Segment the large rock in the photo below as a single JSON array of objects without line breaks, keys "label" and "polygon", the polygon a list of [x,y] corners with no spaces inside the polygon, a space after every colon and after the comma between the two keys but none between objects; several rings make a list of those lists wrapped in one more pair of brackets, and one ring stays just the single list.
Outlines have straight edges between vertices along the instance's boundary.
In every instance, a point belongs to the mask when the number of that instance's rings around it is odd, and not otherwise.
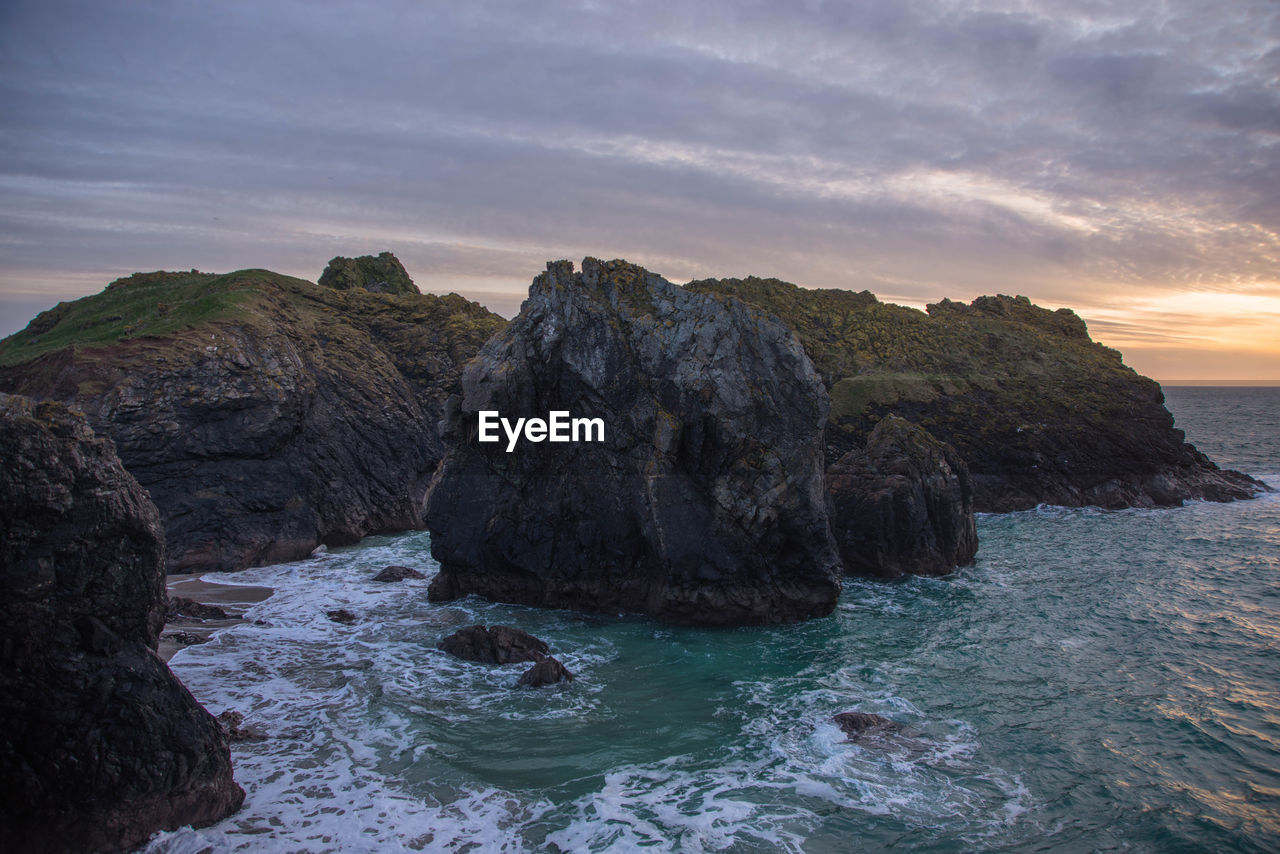
[{"label": "large rock", "polygon": [[112,438],[127,469],[149,490],[164,519],[170,572],[225,571],[307,557],[319,544],[344,545],[372,533],[422,528],[425,489],[444,450],[438,427],[446,398],[456,390],[461,366],[504,321],[458,296],[390,295],[334,290],[260,269],[219,276],[194,272],[139,274],[116,282],[100,294],[52,309],[0,344],[0,390],[63,401],[83,411],[98,434]]},{"label": "large rock", "polygon": [[702,280],[685,286],[697,292],[736,297],[774,314],[796,332],[828,387],[833,405],[827,433],[829,463],[862,446],[873,428],[887,414],[900,414],[956,449],[972,473],[976,511],[1003,512],[1030,508],[1043,503],[1071,506],[1142,507],[1176,505],[1187,499],[1229,500],[1252,497],[1267,486],[1243,474],[1220,469],[1188,443],[1164,405],[1160,386],[1124,365],[1119,352],[1091,341],[1084,321],[1068,309],[1049,310],[1034,305],[1025,297],[983,296],[966,305],[947,300],[928,306],[928,313],[879,301],[871,293],[801,288],[772,278]]},{"label": "large rock", "polygon": [[442,639],[438,645],[439,649],[462,659],[479,663],[498,664],[539,661],[549,653],[549,647],[545,642],[521,630],[506,626],[496,625],[489,627],[482,625],[473,625],[458,630]]},{"label": "large rock", "polygon": [[972,563],[978,547],[973,506],[973,489],[967,468],[955,450],[933,438],[927,431],[897,416],[888,415],[873,430],[864,449],[850,452],[827,469],[827,491],[831,506],[831,526],[846,573],[890,577],[912,574],[941,575],[956,567]]},{"label": "large rock", "polygon": [[318,280],[318,284],[339,290],[362,289],[375,293],[392,294],[420,294],[419,290],[399,260],[391,252],[383,252],[376,256],[369,255],[352,258],[337,256],[331,260]]},{"label": "large rock", "polygon": [[[739,302],[692,294],[636,266],[587,258],[579,275],[568,261],[554,262],[535,280],[520,315],[464,369],[461,396],[448,412],[453,447],[442,463],[428,497],[427,522],[441,570],[430,590],[436,601],[474,592],[501,601],[604,612],[642,612],[673,623],[715,625],[775,623],[822,615],[832,611],[839,592],[840,569],[828,528],[822,483],[822,431],[828,404],[821,382],[794,336],[784,326]],[[551,410],[604,421],[604,441],[520,443],[509,453],[506,442],[480,443],[477,415],[496,410],[505,418],[546,417]]]},{"label": "large rock", "polygon": [[95,437],[82,419],[59,404],[0,394],[0,505],[5,509],[0,531],[0,825],[0,850],[29,852],[122,850],[138,845],[158,830],[215,822],[238,809],[244,793],[233,781],[227,740],[214,719],[194,699],[154,652],[165,615],[162,527],[155,506],[121,464],[110,441]]}]

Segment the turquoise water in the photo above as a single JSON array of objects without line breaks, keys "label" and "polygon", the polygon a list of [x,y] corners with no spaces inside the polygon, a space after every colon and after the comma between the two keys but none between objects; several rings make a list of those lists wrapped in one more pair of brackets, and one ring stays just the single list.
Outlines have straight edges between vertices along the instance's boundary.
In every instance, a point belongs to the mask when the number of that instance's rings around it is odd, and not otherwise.
[{"label": "turquoise water", "polygon": [[[382,586],[367,579],[390,562],[432,570],[425,533],[378,538],[307,561],[241,573],[236,582],[272,585],[279,591],[251,613],[269,626],[241,625],[175,656],[172,667],[213,712],[235,707],[273,737],[233,747],[237,778],[249,793],[243,813],[212,828],[163,835],[151,850],[710,851],[992,850],[1269,851],[1280,849],[1280,496],[1152,511],[1040,510],[981,518],[979,563],[949,578],[882,582],[849,580],[835,616],[797,626],[713,631],[672,628],[645,619],[593,617],[466,600],[441,607],[425,603],[425,581]],[[1280,483],[1280,389],[1169,389],[1170,406],[1190,439],[1221,462]],[[515,688],[522,665],[492,668],[457,661],[433,649],[441,635],[474,622],[514,624],[545,639],[579,679],[570,685],[536,691]],[[829,718],[852,709],[886,714],[907,726],[905,732],[874,743],[847,743]],[[329,622],[323,611],[345,606],[361,617],[351,628]]]}]

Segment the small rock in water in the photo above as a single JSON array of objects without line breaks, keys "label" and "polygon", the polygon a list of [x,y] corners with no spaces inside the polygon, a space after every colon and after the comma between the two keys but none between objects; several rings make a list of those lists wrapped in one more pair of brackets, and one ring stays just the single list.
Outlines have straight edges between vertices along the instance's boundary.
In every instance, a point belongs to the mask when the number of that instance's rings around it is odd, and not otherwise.
[{"label": "small rock in water", "polygon": [[242,713],[232,710],[226,710],[217,716],[217,721],[230,740],[234,742],[255,740],[265,740],[268,736],[261,728],[254,726],[243,726],[244,717]]},{"label": "small rock in water", "polygon": [[531,687],[538,687],[557,683],[563,681],[572,681],[575,677],[559,660],[550,656],[545,656],[540,659],[520,677],[518,684]]},{"label": "small rock in water", "polygon": [[832,719],[851,740],[856,740],[864,736],[875,735],[881,735],[901,731],[901,725],[886,717],[876,714],[856,712],[846,712],[835,715]]},{"label": "small rock in water", "polygon": [[356,615],[347,609],[334,609],[326,612],[329,619],[335,622],[346,625],[350,625],[357,621]]},{"label": "small rock in water", "polygon": [[424,579],[425,575],[411,568],[403,566],[393,565],[385,568],[373,578],[374,581],[383,582],[397,582],[407,579]]},{"label": "small rock in water", "polygon": [[168,601],[166,613],[166,621],[171,622],[187,618],[199,620],[215,619],[224,620],[232,618],[222,608],[212,605],[205,604],[183,597],[171,597]]},{"label": "small rock in water", "polygon": [[187,646],[206,643],[209,639],[193,632],[177,631],[164,636],[183,646]]},{"label": "small rock in water", "polygon": [[547,644],[534,636],[512,627],[497,625],[487,628],[481,624],[461,629],[441,640],[437,648],[466,660],[490,664],[504,664],[516,662],[537,661],[550,652]]}]

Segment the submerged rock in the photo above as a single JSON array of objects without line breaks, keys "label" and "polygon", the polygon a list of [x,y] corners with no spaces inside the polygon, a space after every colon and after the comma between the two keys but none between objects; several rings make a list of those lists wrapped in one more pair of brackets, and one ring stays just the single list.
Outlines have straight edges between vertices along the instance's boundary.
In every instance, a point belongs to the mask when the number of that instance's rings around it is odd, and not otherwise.
[{"label": "submerged rock", "polygon": [[425,575],[418,571],[408,567],[392,565],[394,566],[388,566],[378,573],[372,580],[379,582],[398,582],[407,579],[424,579]]},{"label": "submerged rock", "polygon": [[518,684],[529,687],[540,687],[565,681],[573,681],[574,676],[560,661],[550,656],[545,656],[536,661],[534,665],[521,675]]},{"label": "submerged rock", "polygon": [[226,734],[229,740],[234,742],[267,740],[268,736],[265,731],[254,725],[244,726],[244,714],[233,710],[226,710],[219,714],[216,718],[219,725]]},{"label": "submerged rock", "polygon": [[[437,601],[474,592],[501,601],[602,612],[643,612],[672,623],[710,625],[780,623],[828,614],[840,593],[840,565],[829,533],[822,481],[822,430],[827,414],[827,395],[798,342],[784,326],[743,304],[690,293],[630,263],[587,258],[579,274],[568,261],[554,262],[535,280],[520,315],[464,369],[461,397],[452,401],[447,420],[454,447],[442,462],[427,498],[427,524],[441,569],[428,594]],[[489,410],[511,420],[558,411],[603,421],[603,441],[520,443],[508,453],[507,442],[478,442],[478,414]]]},{"label": "submerged rock", "polygon": [[973,490],[967,467],[954,450],[933,438],[927,431],[897,416],[887,415],[873,430],[864,449],[848,453],[827,470],[827,492],[831,505],[831,527],[846,573],[890,577],[912,574],[939,575],[973,562],[978,547],[973,505]]},{"label": "submerged rock", "polygon": [[0,500],[5,520],[0,527],[0,813],[0,851],[117,851],[143,844],[155,831],[216,822],[239,808],[245,795],[233,779],[227,740],[216,723],[154,653],[166,612],[163,572],[163,538],[159,515],[145,492],[123,468],[110,441],[95,437],[83,419],[59,404],[0,395]]},{"label": "submerged rock", "polygon": [[482,625],[474,625],[459,630],[439,641],[438,648],[457,657],[470,661],[489,664],[505,664],[515,662],[539,661],[549,653],[549,647],[545,642],[521,630],[506,626],[496,625],[487,628]]},{"label": "submerged rock", "polygon": [[340,624],[347,625],[354,624],[357,620],[356,614],[346,609],[335,609],[326,611],[326,616],[332,621]]},{"label": "submerged rock", "polygon": [[883,735],[901,731],[903,726],[888,718],[877,714],[856,712],[837,713],[832,719],[851,740],[856,740],[865,736]]}]

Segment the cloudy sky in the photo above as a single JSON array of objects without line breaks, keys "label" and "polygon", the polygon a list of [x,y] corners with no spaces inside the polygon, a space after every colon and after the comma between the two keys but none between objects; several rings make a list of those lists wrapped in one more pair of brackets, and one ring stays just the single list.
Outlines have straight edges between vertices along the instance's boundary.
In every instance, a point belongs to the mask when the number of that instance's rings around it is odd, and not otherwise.
[{"label": "cloudy sky", "polygon": [[1272,0],[956,0],[613,2],[111,2],[1,1],[0,25],[0,334],[8,334],[57,300],[83,296],[134,270],[266,267],[314,280],[330,257],[393,250],[425,291],[464,293],[509,316],[547,259],[622,256],[678,281],[707,276],[772,275],[808,286],[868,289],[910,306],[1000,292],[1079,310],[1096,338],[1124,350],[1128,364],[1159,379],[1280,379],[1280,4]]}]

